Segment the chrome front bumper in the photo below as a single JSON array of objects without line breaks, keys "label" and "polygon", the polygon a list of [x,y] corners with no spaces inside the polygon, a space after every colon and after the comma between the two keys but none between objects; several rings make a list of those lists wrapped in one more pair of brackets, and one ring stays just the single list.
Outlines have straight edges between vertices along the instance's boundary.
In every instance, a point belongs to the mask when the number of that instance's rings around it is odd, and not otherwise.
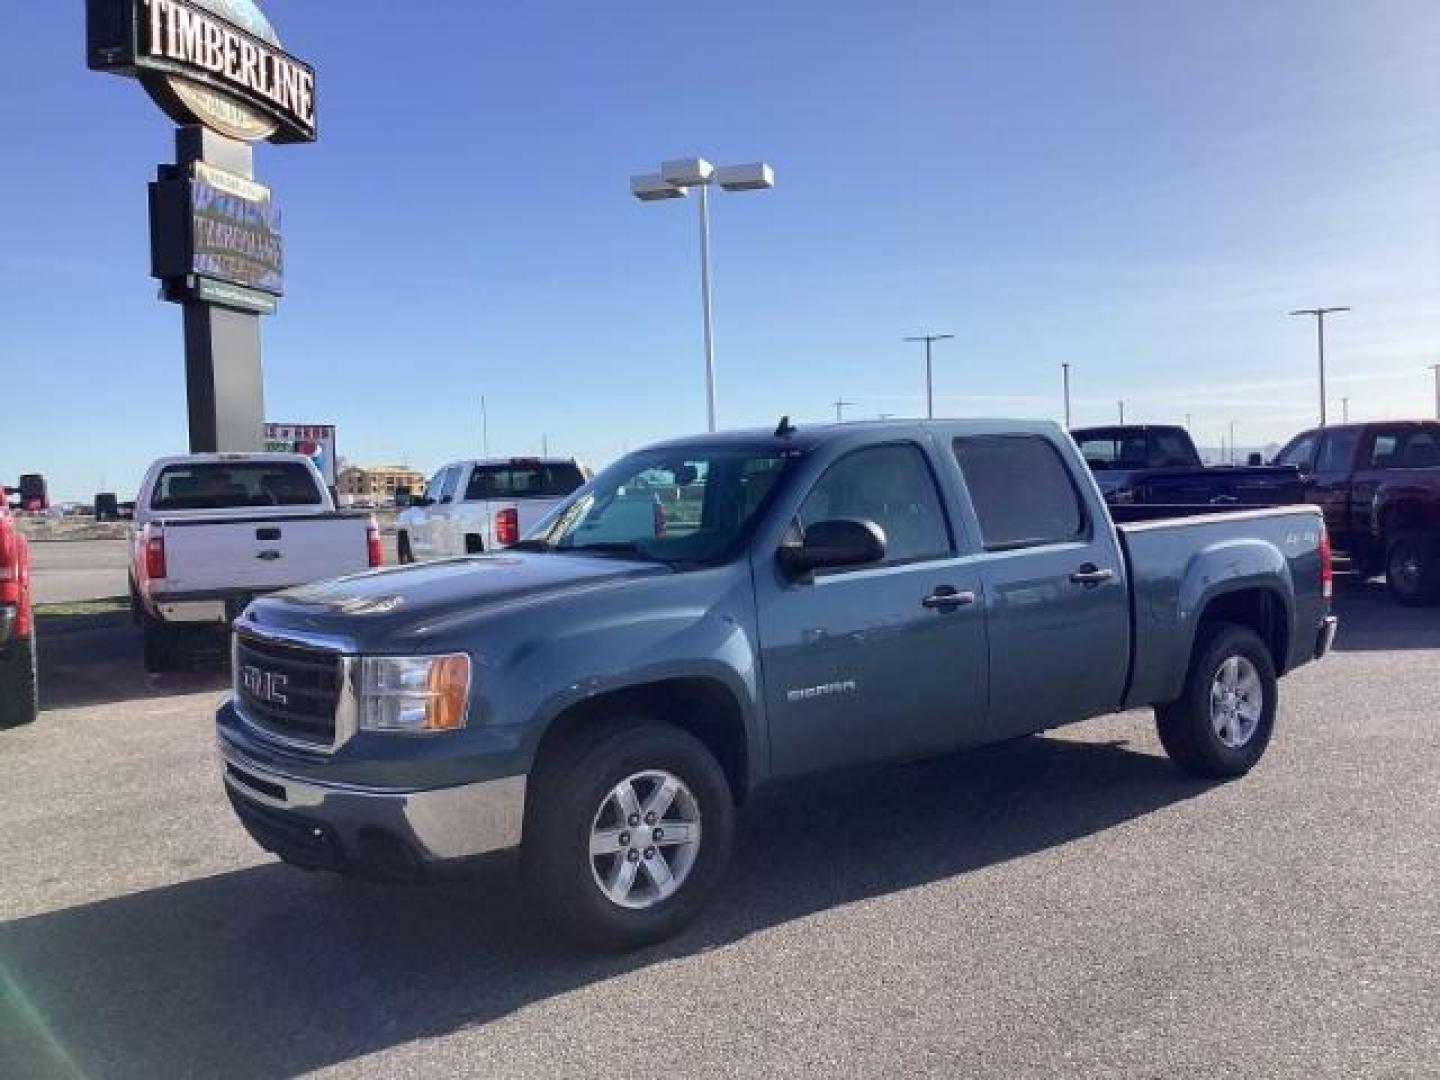
[{"label": "chrome front bumper", "polygon": [[227,791],[242,823],[261,846],[288,860],[305,866],[386,877],[417,876],[429,868],[516,846],[521,839],[526,782],[523,775],[435,790],[397,791],[327,785],[284,775],[251,761],[221,739]]}]

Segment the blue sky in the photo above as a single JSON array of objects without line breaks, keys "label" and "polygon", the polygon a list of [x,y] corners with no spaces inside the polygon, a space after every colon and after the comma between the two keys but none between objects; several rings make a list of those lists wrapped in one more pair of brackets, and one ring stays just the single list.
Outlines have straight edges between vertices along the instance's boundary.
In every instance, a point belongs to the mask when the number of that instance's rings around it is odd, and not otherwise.
[{"label": "blue sky", "polygon": [[[263,4],[288,47],[318,67],[321,140],[312,146],[259,147],[256,166],[285,211],[288,298],[263,328],[269,418],[339,424],[341,454],[363,462],[406,460],[422,468],[479,451],[479,397],[488,399],[493,452],[573,451],[599,465],[625,448],[704,425],[695,221],[689,203],[638,204],[627,195],[627,177],[674,156],[774,163],[779,185],[768,194],[718,195],[713,204],[719,408],[722,427],[825,418],[842,396],[852,417],[923,410],[923,355],[900,337],[932,328],[957,335],[937,348],[936,407],[945,414],[1060,416],[1060,362],[1073,363],[1076,423],[1111,421],[1122,397],[1132,420],[1192,421],[1200,442],[1214,445],[1233,419],[1243,446],[1277,441],[1315,420],[1314,327],[1283,313],[1319,303],[1354,307],[1329,325],[1333,413],[1348,396],[1352,418],[1429,414],[1440,337],[1440,7],[1431,0],[1193,0],[660,4],[270,2]],[[63,498],[134,488],[147,461],[187,445],[179,309],[156,301],[148,266],[145,182],[172,152],[171,126],[134,83],[84,69],[82,3],[20,5],[9,17],[14,48],[0,78],[5,242],[0,249],[0,402],[0,474],[44,470]]]}]

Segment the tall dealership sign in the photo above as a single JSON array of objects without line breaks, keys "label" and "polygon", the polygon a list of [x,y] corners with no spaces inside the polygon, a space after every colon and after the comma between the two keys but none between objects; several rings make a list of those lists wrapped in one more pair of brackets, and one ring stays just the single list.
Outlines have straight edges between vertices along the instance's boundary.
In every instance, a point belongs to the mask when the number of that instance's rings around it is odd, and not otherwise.
[{"label": "tall dealership sign", "polygon": [[285,51],[268,19],[251,0],[87,0],[88,63],[91,69],[134,77],[178,125],[175,165],[162,165],[150,188],[151,272],[161,283],[161,296],[183,308],[191,450],[260,450],[265,434],[258,317],[274,313],[284,290],[284,262],[279,209],[270,189],[254,179],[252,144],[310,142],[316,139],[316,82],[313,68]]}]

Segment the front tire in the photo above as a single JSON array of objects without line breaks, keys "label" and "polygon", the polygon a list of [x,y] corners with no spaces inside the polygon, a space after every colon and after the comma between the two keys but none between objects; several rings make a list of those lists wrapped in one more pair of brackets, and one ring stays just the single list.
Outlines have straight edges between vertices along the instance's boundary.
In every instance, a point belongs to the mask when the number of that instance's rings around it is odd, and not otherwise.
[{"label": "front tire", "polygon": [[728,863],[734,828],[734,799],[725,775],[711,752],[695,737],[669,725],[641,720],[584,730],[547,753],[532,776],[521,857],[527,891],[553,926],[587,947],[610,951],[632,950],[676,935],[694,920],[717,887]]},{"label": "front tire", "polygon": [[1202,626],[1182,697],[1156,709],[1158,735],[1169,757],[1182,770],[1196,776],[1214,779],[1231,779],[1248,773],[1264,754],[1272,735],[1278,700],[1278,683],[1269,649],[1253,630],[1229,623],[1214,623]]},{"label": "front tire", "polygon": [[0,729],[13,728],[33,723],[37,719],[39,708],[36,640],[32,638],[16,641],[0,656]]},{"label": "front tire", "polygon": [[403,531],[398,534],[397,543],[397,558],[399,563],[403,565],[413,564],[415,561],[408,532]]},{"label": "front tire", "polygon": [[1440,597],[1440,541],[1419,531],[1408,530],[1395,534],[1387,545],[1385,567],[1387,587],[1393,599],[1402,606],[1421,606],[1433,603]]}]

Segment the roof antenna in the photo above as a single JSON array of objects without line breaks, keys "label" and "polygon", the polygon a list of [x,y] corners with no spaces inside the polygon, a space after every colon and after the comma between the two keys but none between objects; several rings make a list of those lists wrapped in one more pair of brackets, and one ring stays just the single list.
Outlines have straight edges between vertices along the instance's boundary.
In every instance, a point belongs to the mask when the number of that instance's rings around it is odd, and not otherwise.
[{"label": "roof antenna", "polygon": [[778,438],[788,438],[796,432],[797,428],[791,424],[789,416],[785,415],[781,419],[774,432],[774,436]]}]

